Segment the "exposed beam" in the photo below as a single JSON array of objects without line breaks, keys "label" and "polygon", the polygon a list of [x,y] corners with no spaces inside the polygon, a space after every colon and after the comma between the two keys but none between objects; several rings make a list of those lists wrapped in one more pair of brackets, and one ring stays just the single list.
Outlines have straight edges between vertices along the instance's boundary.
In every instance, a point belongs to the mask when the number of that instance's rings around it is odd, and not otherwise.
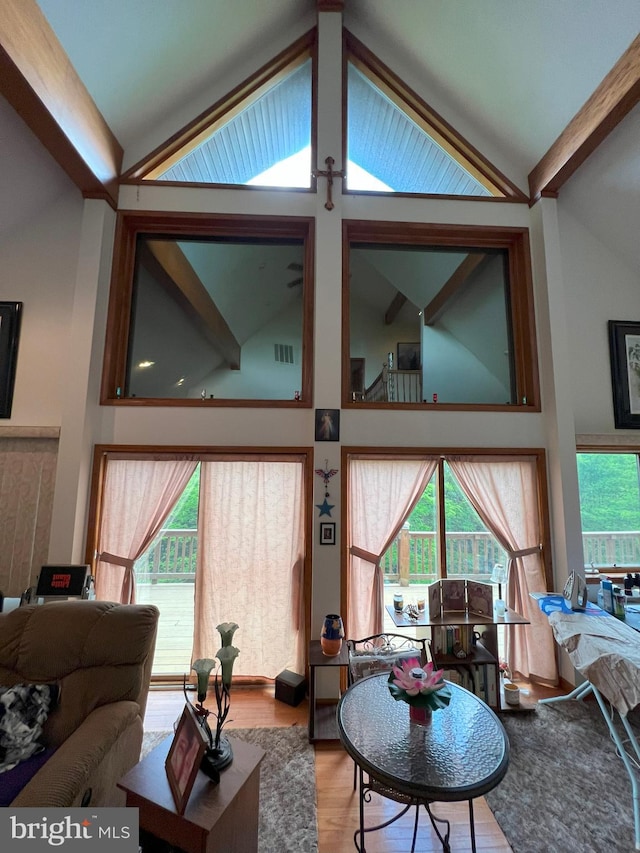
[{"label": "exposed beam", "polygon": [[556,140],[529,175],[530,201],[534,204],[541,196],[556,196],[561,187],[606,137],[640,100],[640,36],[638,36]]},{"label": "exposed beam", "polygon": [[198,275],[178,245],[171,241],[147,240],[146,245],[147,251],[143,251],[140,256],[142,262],[152,274],[171,287],[173,294],[177,290],[182,303],[200,329],[223,357],[231,370],[240,370],[240,346]]},{"label": "exposed beam", "polygon": [[407,301],[407,297],[398,290],[385,314],[385,324],[390,325],[393,323],[401,309]]},{"label": "exposed beam", "polygon": [[472,272],[476,270],[488,256],[480,253],[474,253],[466,256],[447,281],[426,307],[424,311],[424,322],[425,326],[433,325],[444,312],[453,298],[458,295],[461,290],[466,284]]},{"label": "exposed beam", "polygon": [[115,208],[117,201],[117,182],[122,162],[123,151],[73,67],[68,57],[35,0],[0,0],[0,91],[86,197],[106,198]]}]

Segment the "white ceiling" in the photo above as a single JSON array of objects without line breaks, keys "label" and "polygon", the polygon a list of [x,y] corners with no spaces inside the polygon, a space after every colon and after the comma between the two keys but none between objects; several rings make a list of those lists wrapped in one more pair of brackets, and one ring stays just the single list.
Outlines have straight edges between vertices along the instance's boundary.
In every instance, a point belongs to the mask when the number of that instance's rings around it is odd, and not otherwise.
[{"label": "white ceiling", "polygon": [[[640,0],[411,0],[345,0],[344,24],[502,171],[526,192],[526,177],[640,31]],[[316,0],[37,0],[79,74],[129,157],[148,153],[150,129],[178,128],[217,98],[221,79],[236,84],[270,58],[265,52],[279,50],[316,23]],[[606,142],[606,156],[596,152],[581,168],[609,199],[608,229],[627,259],[640,265],[640,245],[627,212],[617,229],[615,216],[621,196],[633,205],[640,197],[638,138],[638,106]],[[575,204],[577,216],[593,191],[582,182],[576,191],[570,180],[562,190]]]}]

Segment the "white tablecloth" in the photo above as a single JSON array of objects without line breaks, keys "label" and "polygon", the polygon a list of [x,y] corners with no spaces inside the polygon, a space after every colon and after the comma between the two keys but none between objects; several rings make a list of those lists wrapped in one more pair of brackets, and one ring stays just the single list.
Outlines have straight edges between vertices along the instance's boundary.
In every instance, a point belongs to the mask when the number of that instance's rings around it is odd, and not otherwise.
[{"label": "white tablecloth", "polygon": [[590,616],[583,613],[573,613],[553,612],[548,615],[556,640],[569,654],[571,661],[578,671],[606,697],[623,717],[640,702],[640,634],[618,618],[603,616]]}]

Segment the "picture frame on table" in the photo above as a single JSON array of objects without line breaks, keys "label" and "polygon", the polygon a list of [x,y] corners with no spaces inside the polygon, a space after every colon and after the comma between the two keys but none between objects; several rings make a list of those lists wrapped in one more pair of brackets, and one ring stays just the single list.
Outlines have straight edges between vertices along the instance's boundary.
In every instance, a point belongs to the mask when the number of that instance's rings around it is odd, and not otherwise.
[{"label": "picture frame on table", "polygon": [[614,419],[615,427],[619,429],[640,429],[640,322],[608,321]]},{"label": "picture frame on table", "polygon": [[10,418],[11,414],[15,381],[19,337],[23,302],[1,301],[0,306],[0,418]]},{"label": "picture frame on table", "polygon": [[336,526],[335,522],[320,522],[320,530],[319,541],[321,545],[336,545]]},{"label": "picture frame on table", "polygon": [[174,737],[165,762],[167,776],[178,814],[184,814],[207,744],[206,735],[196,719],[195,711],[190,703],[186,703],[176,728]]},{"label": "picture frame on table", "polygon": [[396,370],[419,370],[421,366],[421,347],[420,342],[398,342],[396,347],[397,351],[396,356]]}]

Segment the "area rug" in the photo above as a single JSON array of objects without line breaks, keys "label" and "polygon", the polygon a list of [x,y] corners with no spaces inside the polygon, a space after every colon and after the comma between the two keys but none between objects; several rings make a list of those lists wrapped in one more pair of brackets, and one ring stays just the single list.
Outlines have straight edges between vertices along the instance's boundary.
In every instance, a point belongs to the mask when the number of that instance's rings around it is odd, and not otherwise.
[{"label": "area rug", "polygon": [[511,752],[509,768],[503,781],[485,797],[487,801],[514,853],[625,853],[634,849],[634,829],[630,781],[626,769],[617,755],[606,724],[595,701],[568,700],[550,705],[538,705],[532,714],[505,714],[500,716],[510,740]]},{"label": "area rug", "polygon": [[[259,853],[314,853],[317,849],[317,834],[315,764],[314,749],[309,742],[306,726],[228,729],[228,734],[249,743],[255,744],[263,748],[266,754],[261,765],[260,781]],[[141,758],[168,736],[169,732],[150,731],[144,734]]]}]

